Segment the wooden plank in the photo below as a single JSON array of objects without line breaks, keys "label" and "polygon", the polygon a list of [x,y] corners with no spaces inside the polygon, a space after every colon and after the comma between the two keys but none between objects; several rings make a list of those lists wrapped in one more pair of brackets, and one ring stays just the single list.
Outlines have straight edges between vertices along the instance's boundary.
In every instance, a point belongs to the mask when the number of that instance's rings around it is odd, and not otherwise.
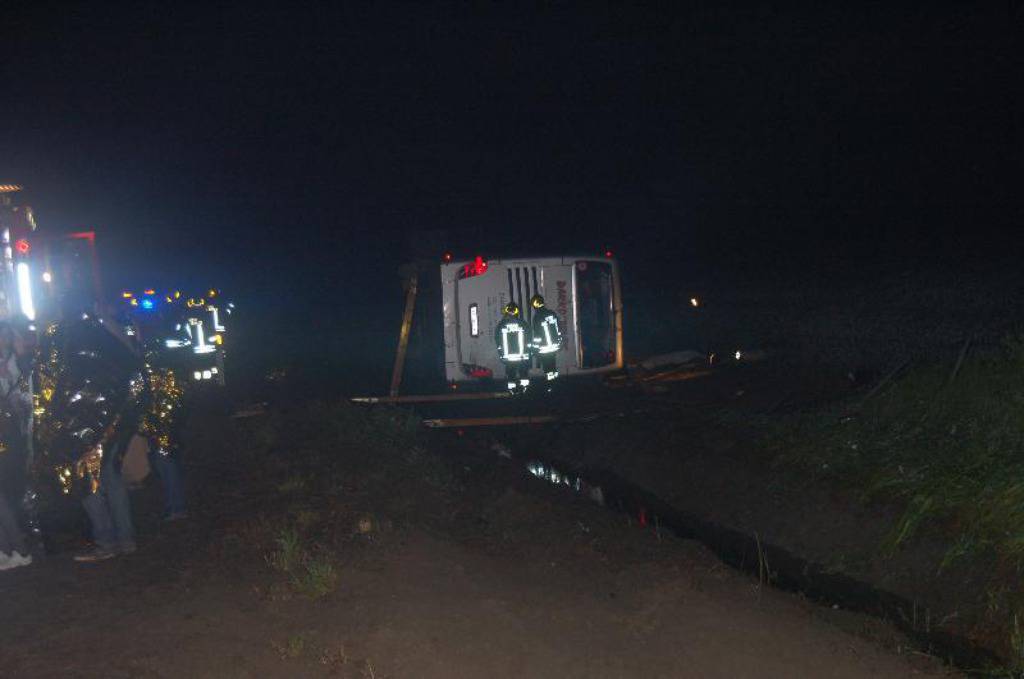
[{"label": "wooden plank", "polygon": [[423,421],[424,426],[432,428],[464,428],[484,426],[506,426],[536,424],[548,423],[558,421],[559,417],[548,415],[541,415],[537,416],[517,416],[495,417],[468,418],[429,419]]},{"label": "wooden plank", "polygon": [[402,378],[410,331],[417,293],[418,283],[418,275],[414,273],[408,278],[407,286],[405,310],[403,318],[393,371],[390,389],[389,393],[391,397],[397,397]]},{"label": "wooden plank", "polygon": [[691,368],[679,368],[681,369],[663,372],[643,378],[643,382],[681,381],[703,377],[713,374],[711,370],[695,370]]},{"label": "wooden plank", "polygon": [[354,397],[349,400],[354,403],[365,404],[412,403],[424,403],[458,401],[500,399],[509,398],[514,395],[508,391],[499,392],[473,392],[418,395],[392,396],[366,396]]}]

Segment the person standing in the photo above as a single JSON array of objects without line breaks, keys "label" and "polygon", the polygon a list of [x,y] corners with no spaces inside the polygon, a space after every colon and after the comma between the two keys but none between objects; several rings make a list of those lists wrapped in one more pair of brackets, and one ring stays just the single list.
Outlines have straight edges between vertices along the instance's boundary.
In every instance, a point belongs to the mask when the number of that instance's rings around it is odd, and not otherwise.
[{"label": "person standing", "polygon": [[546,379],[550,382],[557,378],[559,374],[557,370],[557,353],[562,345],[562,336],[557,315],[545,306],[544,298],[538,294],[531,299],[531,305],[533,309],[532,320],[532,347],[534,352],[538,357],[541,369],[545,372]]},{"label": "person standing", "polygon": [[503,309],[503,318],[496,327],[495,336],[499,358],[505,366],[508,390],[514,393],[523,393],[530,385],[529,370],[532,357],[526,324],[520,317],[520,310],[517,304],[510,301]]},{"label": "person standing", "polygon": [[39,371],[40,391],[38,469],[56,469],[66,495],[78,489],[92,529],[94,547],[74,557],[76,561],[95,562],[136,551],[135,536],[128,490],[121,472],[122,462],[130,441],[137,431],[147,392],[140,358],[111,323],[102,323],[87,313],[61,322],[47,330]]},{"label": "person standing", "polygon": [[24,495],[27,476],[27,432],[22,422],[24,409],[20,396],[25,390],[22,385],[27,380],[27,374],[18,359],[14,330],[6,323],[0,326],[0,571],[31,564],[32,558],[25,539],[20,502]]},{"label": "person standing", "polygon": [[190,373],[186,358],[191,355],[191,339],[183,329],[180,305],[175,305],[172,297],[167,295],[168,303],[159,319],[149,315],[150,322],[145,331],[131,314],[123,314],[119,319],[119,326],[127,329],[136,341],[136,352],[142,355],[145,365],[145,380],[148,393],[147,404],[141,420],[139,434],[147,441],[147,461],[161,483],[164,499],[164,521],[174,521],[187,518],[187,514],[182,472],[179,457],[179,433],[186,382],[182,378]]},{"label": "person standing", "polygon": [[183,386],[178,379],[179,372],[170,367],[150,364],[147,369],[151,402],[143,416],[141,431],[148,441],[148,458],[162,485],[164,498],[164,521],[174,521],[188,518],[179,454],[179,435],[183,390]]}]

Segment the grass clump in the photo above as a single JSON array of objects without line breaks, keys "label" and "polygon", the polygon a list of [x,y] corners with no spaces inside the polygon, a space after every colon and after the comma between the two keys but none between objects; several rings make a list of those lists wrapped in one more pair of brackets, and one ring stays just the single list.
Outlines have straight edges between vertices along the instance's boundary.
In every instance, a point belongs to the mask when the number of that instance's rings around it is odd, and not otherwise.
[{"label": "grass clump", "polygon": [[309,558],[298,572],[292,573],[291,584],[297,592],[311,599],[319,599],[331,593],[337,589],[339,578],[339,574],[333,561],[323,556]]},{"label": "grass clump", "polygon": [[917,367],[887,391],[871,400],[854,417],[844,417],[841,409],[798,415],[778,428],[773,438],[778,464],[795,466],[863,492],[867,498],[896,501],[904,508],[884,546],[891,551],[908,541],[925,526],[940,526],[952,537],[942,566],[958,558],[990,550],[1019,571],[1024,570],[1024,336],[1013,336],[1004,341],[1001,347],[967,358],[953,380],[951,365],[939,363]]},{"label": "grass clump", "polygon": [[288,527],[281,530],[274,541],[276,548],[264,557],[267,563],[273,569],[288,575],[288,581],[292,589],[299,594],[315,600],[323,597],[336,590],[340,579],[338,570],[333,560],[324,554],[312,556],[306,543],[295,528]]},{"label": "grass clump", "polygon": [[306,649],[306,637],[302,634],[295,634],[290,636],[283,642],[272,642],[272,647],[278,654],[282,660],[295,659],[303,655]]},{"label": "grass clump", "polygon": [[277,548],[266,556],[267,563],[276,570],[286,573],[291,573],[297,570],[305,558],[305,551],[302,539],[297,530],[288,527],[282,529],[274,541]]}]

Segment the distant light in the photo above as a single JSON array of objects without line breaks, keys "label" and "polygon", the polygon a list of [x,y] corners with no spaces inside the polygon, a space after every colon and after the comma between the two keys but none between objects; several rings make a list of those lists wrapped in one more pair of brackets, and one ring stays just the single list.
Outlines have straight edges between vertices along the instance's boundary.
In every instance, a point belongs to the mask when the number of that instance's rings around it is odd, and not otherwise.
[{"label": "distant light", "polygon": [[155,305],[154,300],[146,298],[141,303],[142,308],[148,310],[152,310]]},{"label": "distant light", "polygon": [[445,252],[442,258],[444,263],[449,263],[453,260],[453,256],[451,252]]},{"label": "distant light", "polygon": [[607,250],[606,250],[604,254],[606,258],[610,258],[609,259],[614,257],[614,252],[609,249]]},{"label": "distant light", "polygon": [[133,306],[138,306],[138,300],[133,297],[132,299],[131,297],[130,304]]},{"label": "distant light", "polygon": [[153,289],[148,289],[144,290],[144,292],[145,295],[153,295],[155,294],[155,290]]},{"label": "distant light", "polygon": [[200,371],[195,371],[193,374],[194,379],[197,380],[201,380],[202,378],[202,372]]},{"label": "distant light", "polygon": [[174,297],[175,299],[179,299],[181,296],[181,295],[180,291],[175,291],[174,293]]},{"label": "distant light", "polygon": [[15,248],[17,252],[23,255],[27,255],[30,251],[31,247],[27,239],[18,239],[15,244]]},{"label": "distant light", "polygon": [[742,356],[742,352],[740,350],[736,350],[734,355],[736,360],[740,360]]},{"label": "distant light", "polygon": [[210,379],[212,378],[212,374],[211,370],[203,370],[202,375],[203,379]]},{"label": "distant light", "polygon": [[32,294],[30,269],[28,263],[22,262],[17,264],[16,272],[18,287],[19,299],[22,312],[29,321],[35,320],[35,312]]},{"label": "distant light", "polygon": [[216,297],[217,293],[215,289],[210,289],[208,292],[208,296],[212,298],[212,297]]},{"label": "distant light", "polygon": [[52,274],[48,271],[47,271],[42,274],[42,280],[46,283],[51,283],[52,281]]},{"label": "distant light", "polygon": [[690,303],[692,307],[696,308],[700,306],[700,303],[698,299],[699,298],[693,297],[690,298]]},{"label": "distant light", "polygon": [[124,291],[121,293],[123,298],[128,299],[134,298],[133,297],[133,293],[132,293],[128,291]]}]

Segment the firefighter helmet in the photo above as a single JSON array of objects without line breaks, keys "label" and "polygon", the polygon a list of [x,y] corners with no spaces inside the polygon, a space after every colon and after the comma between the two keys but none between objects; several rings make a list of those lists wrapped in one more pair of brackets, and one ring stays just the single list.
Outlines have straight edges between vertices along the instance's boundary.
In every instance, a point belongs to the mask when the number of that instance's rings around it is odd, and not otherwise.
[{"label": "firefighter helmet", "polygon": [[503,310],[504,314],[508,316],[515,317],[520,314],[520,310],[518,306],[515,302],[509,302],[504,306]]},{"label": "firefighter helmet", "polygon": [[545,302],[543,297],[539,294],[535,294],[531,299],[531,306],[536,309],[539,309],[545,306]]}]

